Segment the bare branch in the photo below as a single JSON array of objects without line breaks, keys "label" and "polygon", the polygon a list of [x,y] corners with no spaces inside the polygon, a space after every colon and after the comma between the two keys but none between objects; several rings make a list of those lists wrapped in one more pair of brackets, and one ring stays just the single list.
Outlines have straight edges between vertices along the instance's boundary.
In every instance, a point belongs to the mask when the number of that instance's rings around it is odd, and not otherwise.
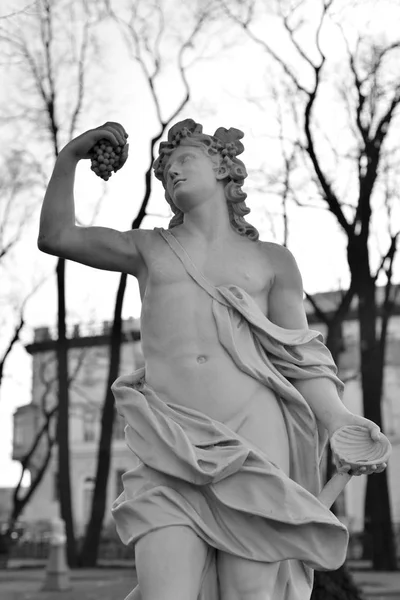
[{"label": "bare branch", "polygon": [[305,292],[307,298],[313,307],[318,319],[329,327],[336,323],[341,322],[349,310],[351,303],[355,295],[355,287],[352,281],[350,286],[341,296],[340,303],[335,307],[330,317],[328,311],[324,312],[318,304],[313,296]]},{"label": "bare branch", "polygon": [[20,335],[21,331],[25,324],[24,316],[23,313],[23,309],[21,309],[20,319],[14,328],[14,332],[0,360],[0,386],[4,375],[4,369],[6,361],[15,343],[20,340]]},{"label": "bare branch", "polygon": [[100,212],[103,202],[106,197],[108,193],[108,189],[106,183],[107,182],[103,182],[102,191],[101,195],[100,195],[95,204],[93,212],[89,221],[85,222],[78,216],[76,216],[76,223],[80,226],[93,226]]},{"label": "bare branch", "polygon": [[323,0],[323,8],[318,26],[317,27],[315,39],[316,41],[316,46],[320,54],[321,58],[321,67],[325,60],[325,56],[322,51],[321,46],[321,32],[322,28],[325,18],[329,11],[334,1],[335,0]]},{"label": "bare branch", "polygon": [[[0,185],[0,260],[6,256],[21,238],[25,226],[32,216],[35,209],[34,205],[26,204],[25,200],[22,208],[22,202],[18,203],[18,199],[27,191],[31,197],[34,187],[38,184],[37,177],[39,173],[38,161],[32,157],[25,151],[16,150],[11,148],[2,165],[3,177]],[[18,222],[14,226],[13,217],[18,217]],[[21,209],[19,215],[17,209]]]},{"label": "bare branch", "polygon": [[366,96],[362,92],[362,86],[366,79],[361,79],[357,71],[355,60],[360,43],[360,39],[358,37],[355,54],[352,53],[349,46],[348,41],[344,34],[342,29],[341,29],[348,55],[350,69],[353,75],[354,82],[358,97],[358,101],[356,111],[356,121],[359,132],[364,142],[364,146],[368,145],[369,135],[369,128],[365,127],[361,118],[366,99]]},{"label": "bare branch", "polygon": [[[318,65],[314,64],[304,52],[300,52],[301,55],[313,69],[314,73],[314,85],[311,90],[307,90],[300,82],[298,78],[281,57],[276,54],[264,40],[261,40],[254,35],[246,24],[245,24],[229,9],[224,0],[220,0],[226,13],[231,19],[242,27],[253,41],[262,46],[267,53],[278,63],[294,84],[298,91],[304,92],[308,99],[304,111],[304,131],[307,142],[305,149],[313,165],[314,170],[316,174],[319,186],[322,190],[324,198],[328,205],[330,210],[335,216],[343,229],[349,237],[353,234],[353,230],[351,226],[348,222],[343,212],[338,198],[333,189],[332,184],[323,170],[319,159],[316,152],[314,139],[311,128],[312,113],[319,89],[321,73],[325,62],[325,58],[319,45],[319,36],[322,25],[328,11],[332,4],[332,0],[329,0],[323,3],[323,7],[316,33],[316,43],[321,56],[321,61]],[[286,30],[288,31],[290,39],[295,49],[299,52],[299,45],[297,41],[294,37],[295,30],[286,22]]]},{"label": "bare branch", "polygon": [[58,156],[58,128],[55,111],[56,109],[55,103],[56,91],[55,79],[53,69],[52,51],[53,33],[53,17],[52,13],[51,0],[45,0],[45,18],[40,21],[41,26],[42,40],[45,52],[45,64],[47,80],[49,87],[49,94],[45,103],[46,111],[49,121],[50,130],[52,134],[52,138],[55,156]]},{"label": "bare branch", "polygon": [[88,47],[89,32],[90,26],[89,21],[86,21],[83,28],[83,36],[78,60],[77,91],[77,97],[71,119],[69,131],[69,138],[72,139],[74,135],[76,127],[77,119],[81,111],[85,89],[85,78],[86,54]]},{"label": "bare branch", "polygon": [[381,150],[383,142],[386,136],[395,111],[400,103],[400,83],[397,87],[389,107],[379,122],[375,135],[368,143],[366,150],[366,154],[368,159],[365,172],[360,179],[359,199],[356,214],[352,226],[352,230],[355,231],[356,227],[360,226],[360,235],[364,240],[368,240],[372,212],[371,205],[372,194],[378,175],[378,168],[381,157]]},{"label": "bare branch", "polygon": [[37,0],[33,1],[35,2],[32,2],[21,9],[5,15],[0,15],[0,20],[2,20],[9,19],[18,15],[25,14],[32,8],[36,6],[37,6]]},{"label": "bare branch", "polygon": [[157,9],[159,21],[159,27],[158,32],[155,39],[153,52],[154,54],[155,71],[155,75],[159,73],[161,66],[161,55],[160,51],[162,36],[165,26],[164,16],[160,6],[157,4]]},{"label": "bare branch", "polygon": [[381,62],[384,57],[390,52],[393,50],[398,49],[400,48],[400,42],[393,42],[392,44],[388,44],[385,48],[380,48],[379,53],[379,62]]},{"label": "bare branch", "polygon": [[379,339],[379,343],[382,360],[382,364],[384,364],[384,359],[386,348],[387,335],[390,317],[391,317],[396,301],[400,286],[395,287],[393,292],[393,285],[392,281],[393,273],[393,265],[395,256],[397,249],[397,242],[400,235],[400,230],[396,235],[392,237],[392,242],[386,258],[387,264],[385,271],[387,282],[385,288],[385,293],[381,311],[381,329]]},{"label": "bare branch", "polygon": [[284,15],[283,12],[282,7],[279,2],[277,4],[279,13],[281,16],[284,27],[288,33],[293,44],[299,54],[304,60],[307,64],[308,63],[314,70],[316,66],[312,60],[305,51],[302,47],[297,41],[295,37],[296,29],[290,25],[289,21],[290,17],[294,12],[294,8],[289,15]]},{"label": "bare branch", "polygon": [[343,229],[349,237],[353,234],[353,230],[344,215],[338,198],[334,192],[331,184],[323,171],[316,153],[314,139],[311,130],[311,117],[314,104],[316,99],[320,81],[320,71],[321,67],[317,67],[315,71],[315,86],[313,92],[309,94],[309,99],[306,105],[305,112],[305,119],[304,128],[308,144],[306,150],[311,160],[320,185],[324,194],[324,197],[329,206],[330,211],[334,214]]},{"label": "bare branch", "polygon": [[[146,48],[146,37],[142,34],[141,38],[136,29],[137,19],[137,5],[132,5],[132,12],[130,21],[127,23],[118,17],[111,7],[109,9],[111,17],[115,20],[128,43],[128,47],[132,50],[132,41],[135,50],[132,57],[137,61],[149,86],[156,111],[158,120],[162,122],[161,110],[159,100],[155,90],[154,83],[155,79],[160,71],[160,56],[159,49],[163,33],[164,22],[161,18],[159,22],[159,29],[156,38],[156,56],[154,60],[154,70],[150,72],[142,55],[141,45],[141,39],[144,44],[147,51],[151,56],[151,51],[149,47]],[[126,28],[131,36],[129,38],[126,34]]]},{"label": "bare branch", "polygon": [[313,296],[314,295],[308,294],[305,290],[304,292],[305,296],[312,306],[317,317],[319,321],[323,323],[328,324],[328,319],[325,313],[318,305]]},{"label": "bare branch", "polygon": [[400,231],[395,234],[395,235],[391,236],[391,242],[388,249],[386,253],[382,258],[379,266],[374,277],[373,278],[375,283],[383,269],[389,279],[389,274],[392,275],[392,268],[397,246],[397,241],[400,235]]},{"label": "bare branch", "polygon": [[393,97],[391,102],[389,108],[380,120],[376,129],[375,135],[373,141],[374,146],[380,148],[385,137],[386,137],[389,126],[394,115],[395,111],[398,107],[400,103],[400,82],[396,87],[394,91]]},{"label": "bare branch", "polygon": [[41,482],[49,464],[52,452],[52,449],[55,443],[55,438],[50,435],[49,424],[45,431],[48,441],[46,455],[40,467],[36,472],[34,477],[32,479],[30,485],[22,498],[18,496],[22,486],[23,478],[26,470],[27,470],[32,453],[27,461],[25,466],[23,466],[18,484],[14,490],[13,497],[13,509],[8,522],[6,535],[10,534],[14,528],[15,522],[26,505]]},{"label": "bare branch", "polygon": [[255,43],[263,48],[266,53],[270,56],[278,63],[285,73],[291,80],[297,89],[308,95],[309,93],[307,89],[301,84],[298,78],[281,57],[263,40],[257,37],[251,30],[247,21],[241,21],[229,8],[224,0],[220,0],[221,3],[226,13],[230,19],[240,26]]},{"label": "bare branch", "polygon": [[[37,431],[36,431],[29,448],[21,460],[21,475],[13,494],[14,502],[13,510],[8,521],[8,532],[12,531],[15,522],[23,508],[29,501],[33,493],[41,482],[46,471],[51,457],[52,449],[56,441],[55,437],[51,435],[51,427],[58,412],[58,406],[56,402],[49,410],[47,407],[48,398],[57,380],[56,376],[46,378],[46,370],[53,361],[52,356],[48,361],[44,361],[39,364],[38,373],[40,380],[44,386],[40,401],[44,421]],[[47,439],[47,450],[39,468],[35,473],[30,485],[21,499],[20,493],[25,472],[28,470],[32,471],[31,466],[32,460],[40,445],[45,435]],[[82,366],[82,365],[87,352],[84,348],[80,353],[77,363],[72,373],[69,378],[69,385],[75,380]]]}]

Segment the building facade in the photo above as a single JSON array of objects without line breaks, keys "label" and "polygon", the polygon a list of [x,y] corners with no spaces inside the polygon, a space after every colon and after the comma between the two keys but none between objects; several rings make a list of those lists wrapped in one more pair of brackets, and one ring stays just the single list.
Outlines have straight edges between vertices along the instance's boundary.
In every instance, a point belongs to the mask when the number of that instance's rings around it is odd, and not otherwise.
[{"label": "building facade", "polygon": [[[82,534],[89,515],[96,465],[102,406],[106,392],[109,356],[110,324],[105,322],[101,328],[86,330],[76,325],[71,333],[69,344],[70,396],[70,455],[74,518],[77,534]],[[35,330],[34,342],[27,347],[33,361],[32,400],[30,404],[17,409],[14,419],[14,435],[13,458],[20,461],[31,446],[35,436],[56,405],[57,391],[56,372],[55,337],[46,327]],[[393,455],[388,468],[388,475],[393,521],[400,524],[400,342],[400,311],[397,310],[390,323],[385,372],[385,387],[382,402],[384,431],[392,443]],[[353,308],[343,325],[343,350],[339,362],[339,376],[346,382],[344,398],[345,405],[354,412],[362,415],[362,399],[359,370],[358,325]],[[137,465],[137,460],[124,442],[124,420],[116,414],[113,436],[111,464],[107,494],[106,524],[111,522],[111,505],[122,489],[121,474]],[[44,477],[22,517],[23,521],[47,520],[60,514],[57,493],[57,465],[56,446],[54,446],[51,461]],[[124,322],[120,374],[130,373],[144,364],[140,342],[140,321],[131,319]],[[352,478],[345,491],[346,521],[351,530],[360,530],[363,526],[363,506],[366,477]],[[337,300],[337,293],[318,294],[315,299],[322,310],[327,311],[333,309]],[[33,455],[32,473],[39,468],[46,451],[46,444],[43,440]],[[310,305],[306,303],[310,328],[319,330],[325,335],[325,327],[316,321]],[[52,425],[54,436],[55,418]]]},{"label": "building facade", "polygon": [[[73,511],[77,535],[82,534],[89,515],[93,490],[97,459],[97,450],[100,433],[101,412],[106,392],[109,359],[110,323],[105,323],[101,326],[85,328],[75,326],[69,338],[70,414],[70,465]],[[57,392],[57,367],[55,349],[55,337],[48,328],[40,328],[35,331],[34,341],[27,348],[33,359],[32,400],[30,404],[17,409],[14,416],[13,460],[21,460],[32,445],[37,434],[51,414],[50,436],[55,437],[56,415],[53,411],[56,406]],[[57,448],[54,443],[50,463],[41,482],[21,517],[23,522],[46,521],[59,515],[57,480],[58,475]],[[131,451],[127,449],[124,438],[124,421],[116,412],[114,423],[111,462],[107,494],[106,523],[111,520],[111,504],[122,491],[121,473],[136,467],[137,461]],[[124,322],[121,355],[120,373],[131,372],[143,365],[138,321],[131,319]],[[42,464],[47,450],[47,439],[45,435],[32,456],[31,476],[33,477]]]}]

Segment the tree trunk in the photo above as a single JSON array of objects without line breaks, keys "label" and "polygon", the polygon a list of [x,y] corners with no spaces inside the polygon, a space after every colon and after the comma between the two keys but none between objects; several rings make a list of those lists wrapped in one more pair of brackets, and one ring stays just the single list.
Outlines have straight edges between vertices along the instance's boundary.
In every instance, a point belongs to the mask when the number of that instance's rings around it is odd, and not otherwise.
[{"label": "tree trunk", "polygon": [[[362,600],[361,592],[355,583],[346,565],[342,565],[338,570],[325,572],[315,571],[313,588],[311,600]],[[342,318],[335,320],[335,317],[328,325],[328,330],[326,340],[326,345],[330,351],[334,361],[337,365],[340,354],[343,350],[343,339]],[[332,462],[332,452],[329,444],[328,446],[327,457],[327,467],[326,480],[328,480],[333,476],[335,468]],[[332,506],[331,511],[336,515],[343,514],[343,493],[339,498]]]},{"label": "tree trunk", "polygon": [[9,531],[5,533],[0,533],[0,570],[7,569],[10,556],[12,548],[12,543],[11,532]]},{"label": "tree trunk", "polygon": [[[358,297],[358,317],[360,332],[360,360],[364,416],[382,427],[381,401],[384,377],[384,340],[378,340],[377,329],[376,283],[370,272],[370,266],[369,253],[367,240],[358,235],[348,242],[348,261]],[[380,474],[373,474],[367,478],[367,483],[365,501],[365,543],[371,542],[372,550],[373,569],[378,570],[396,570],[396,556],[386,471]]]},{"label": "tree trunk", "polygon": [[[383,386],[384,366],[382,359],[381,351],[376,329],[377,323],[377,311],[375,293],[375,280],[370,276],[363,278],[363,283],[359,290],[359,319],[360,327],[361,371],[364,407],[364,416],[382,427],[381,401]],[[372,475],[367,478],[367,482],[365,502],[365,523],[366,541],[370,538],[372,551],[373,569],[378,570],[396,570],[397,565],[387,477],[387,471],[383,473]]]},{"label": "tree trunk", "polygon": [[56,348],[57,354],[58,382],[58,409],[57,432],[58,454],[58,486],[61,517],[65,522],[67,542],[67,555],[69,567],[75,567],[77,562],[71,494],[69,445],[69,393],[68,370],[68,351],[66,333],[65,275],[65,259],[59,259],[57,267],[58,311],[58,336]]},{"label": "tree trunk", "polygon": [[[334,363],[338,365],[340,354],[344,351],[343,330],[343,319],[345,315],[340,315],[339,319],[334,317],[330,322],[329,321],[326,342],[326,346],[330,350]],[[342,515],[345,513],[344,492],[342,492],[333,504],[330,510],[336,515]],[[327,454],[327,474],[326,479],[327,481],[335,474],[335,467],[333,463],[332,451],[329,443],[328,445]]]},{"label": "tree trunk", "polygon": [[80,554],[80,566],[87,567],[92,567],[96,566],[103,522],[106,507],[108,483],[111,455],[112,438],[114,419],[114,399],[111,386],[119,374],[120,354],[122,338],[122,314],[123,302],[127,279],[127,274],[121,274],[116,300],[111,338],[110,357],[110,362],[106,394],[102,415],[101,430],[97,460],[97,470],[93,498],[91,514],[85,537]]}]

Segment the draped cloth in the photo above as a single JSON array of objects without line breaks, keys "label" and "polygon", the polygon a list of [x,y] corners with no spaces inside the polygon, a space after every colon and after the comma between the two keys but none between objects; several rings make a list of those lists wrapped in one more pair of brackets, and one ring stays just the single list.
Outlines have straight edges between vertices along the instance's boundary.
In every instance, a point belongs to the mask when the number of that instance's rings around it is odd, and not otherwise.
[{"label": "draped cloth", "polygon": [[275,586],[271,600],[308,600],[312,591],[313,569],[330,570],[338,568],[345,560],[348,538],[346,527],[316,498],[320,491],[319,467],[326,436],[306,401],[293,384],[296,380],[327,377],[335,383],[341,396],[344,384],[336,376],[336,367],[320,333],[309,329],[288,330],[269,321],[246,290],[234,285],[216,287],[206,279],[171,232],[157,228],[190,277],[212,297],[212,309],[219,340],[238,368],[274,391],[284,417],[290,448],[289,477],[246,437],[242,437],[234,421],[222,424],[199,411],[175,404],[172,398],[162,397],[146,383],[145,367],[117,379],[112,387],[118,411],[126,421],[125,437],[127,445],[139,459],[139,465],[123,475],[124,492],[114,501],[112,512],[121,541],[126,544],[134,544],[147,533],[171,525],[188,525],[209,547],[198,600],[219,600],[215,552],[219,550],[247,559],[276,564]]}]

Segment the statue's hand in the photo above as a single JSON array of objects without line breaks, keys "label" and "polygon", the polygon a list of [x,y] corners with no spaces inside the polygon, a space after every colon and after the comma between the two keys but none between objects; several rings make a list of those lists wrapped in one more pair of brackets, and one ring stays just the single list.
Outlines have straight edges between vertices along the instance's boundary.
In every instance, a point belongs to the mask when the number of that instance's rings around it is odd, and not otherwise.
[{"label": "statue's hand", "polygon": [[77,160],[92,158],[92,150],[96,143],[101,140],[108,140],[111,145],[115,148],[119,147],[124,148],[126,145],[126,140],[128,136],[121,124],[112,122],[108,122],[101,126],[90,130],[89,130],[75,138],[66,145],[62,152],[71,154]]},{"label": "statue's hand", "polygon": [[373,441],[379,441],[381,438],[381,432],[380,428],[377,424],[370,420],[358,415],[356,415],[348,411],[347,414],[341,415],[339,418],[332,420],[328,428],[328,434],[330,439],[335,431],[341,427],[348,425],[355,425],[367,428]]},{"label": "statue's hand", "polygon": [[[328,430],[329,438],[340,428],[347,425],[354,425],[366,428],[369,432],[371,439],[375,442],[381,441],[382,435],[379,426],[370,420],[358,415],[349,412],[349,413],[332,422],[331,426]],[[375,473],[379,473],[385,470],[387,466],[386,462],[378,464],[361,466],[357,468],[353,465],[348,464],[333,453],[334,464],[339,472],[349,472],[351,469],[351,475],[367,475]]]},{"label": "statue's hand", "polygon": [[341,460],[333,452],[334,463],[339,473],[349,473],[353,476],[366,475],[370,475],[376,473],[380,473],[384,471],[387,467],[387,463],[383,463],[375,465],[362,466],[355,468],[354,466],[344,462]]}]

